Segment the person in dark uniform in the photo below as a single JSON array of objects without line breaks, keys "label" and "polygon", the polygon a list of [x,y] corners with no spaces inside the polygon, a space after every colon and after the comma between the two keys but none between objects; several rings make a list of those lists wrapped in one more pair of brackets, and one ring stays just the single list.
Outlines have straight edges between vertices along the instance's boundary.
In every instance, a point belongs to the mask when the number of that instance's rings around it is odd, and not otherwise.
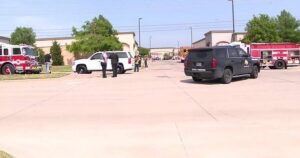
[{"label": "person in dark uniform", "polygon": [[113,72],[113,76],[111,77],[117,77],[117,68],[119,60],[119,58],[117,54],[116,53],[112,53],[111,55],[110,53],[109,59],[111,59],[111,63]]},{"label": "person in dark uniform", "polygon": [[51,53],[47,54],[46,53],[45,58],[46,72],[47,73],[51,73],[51,67],[50,69],[51,65],[51,60],[52,56],[51,58]]},{"label": "person in dark uniform", "polygon": [[102,52],[103,60],[101,60],[102,74],[103,78],[107,78],[106,72],[107,68],[107,60],[108,58],[106,53],[104,52],[103,54]]},{"label": "person in dark uniform", "polygon": [[148,68],[148,60],[147,62],[148,58],[147,56],[144,56],[144,60],[145,68]]}]

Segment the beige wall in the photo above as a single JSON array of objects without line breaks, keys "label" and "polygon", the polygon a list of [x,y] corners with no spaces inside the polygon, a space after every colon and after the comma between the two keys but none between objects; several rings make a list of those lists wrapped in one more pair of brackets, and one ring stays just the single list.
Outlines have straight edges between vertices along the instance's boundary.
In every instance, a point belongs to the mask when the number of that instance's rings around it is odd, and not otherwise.
[{"label": "beige wall", "polygon": [[163,59],[164,54],[174,55],[178,54],[178,49],[176,48],[154,48],[150,49],[150,55],[153,57],[161,57],[159,58]]},{"label": "beige wall", "polygon": [[207,44],[206,39],[203,39],[195,42],[194,42],[192,47],[195,48],[199,48],[206,47],[206,42]]},{"label": "beige wall", "polygon": [[138,53],[138,45],[136,44],[135,35],[133,32],[128,32],[130,33],[119,33],[117,36],[117,37],[122,44],[123,48],[123,51],[127,51],[131,52],[132,55],[137,55]]},{"label": "beige wall", "polygon": [[[71,45],[75,40],[75,39],[71,37],[68,37],[64,38],[51,38],[37,39],[35,45],[36,43],[36,46],[44,50],[46,54],[50,52],[50,49],[52,45],[53,41],[55,41],[55,40],[60,44],[62,51],[62,55],[64,59],[64,64],[67,65],[71,65],[72,63],[75,59],[73,53],[72,53],[68,51],[67,52],[66,45]],[[134,55],[138,53],[137,49],[138,47],[135,40],[135,35],[133,32],[129,32],[127,33],[119,33],[117,36],[120,42],[122,43],[123,47],[123,51],[128,51],[132,53],[132,55]]]},{"label": "beige wall", "polygon": [[64,60],[64,64],[67,65],[71,65],[72,63],[75,59],[73,53],[70,52],[66,50],[66,45],[68,45],[72,44],[73,41],[76,41],[72,38],[50,38],[48,39],[37,39],[35,45],[36,43],[36,46],[42,49],[43,49],[46,54],[50,53],[50,49],[52,45],[55,40],[60,44],[63,58]]},{"label": "beige wall", "polygon": [[9,39],[4,38],[0,38],[0,43],[4,43],[9,44]]},{"label": "beige wall", "polygon": [[232,39],[232,33],[213,33],[212,36],[212,46],[216,46],[221,44],[222,42],[222,44],[227,43],[227,44],[231,43]]},{"label": "beige wall", "polygon": [[210,47],[214,46],[227,44],[236,41],[240,41],[245,38],[246,33],[244,32],[238,33],[234,33],[233,35],[232,31],[220,30],[221,31],[216,30],[218,31],[211,31],[205,34],[205,38],[194,43],[193,42],[193,47],[204,47],[208,46]]}]

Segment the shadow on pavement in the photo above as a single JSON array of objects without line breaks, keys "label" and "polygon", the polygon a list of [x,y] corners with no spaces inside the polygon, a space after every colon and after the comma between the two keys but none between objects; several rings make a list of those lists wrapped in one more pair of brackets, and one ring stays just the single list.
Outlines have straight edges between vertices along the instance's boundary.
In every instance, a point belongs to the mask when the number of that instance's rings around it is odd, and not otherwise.
[{"label": "shadow on pavement", "polygon": [[[190,84],[196,84],[211,85],[216,85],[223,84],[220,79],[212,80],[203,80],[200,82],[196,82],[192,80],[194,79],[185,79],[187,80],[182,80],[179,82]],[[238,78],[234,78],[232,79],[232,83],[241,81],[250,79],[247,77],[240,77]]]}]

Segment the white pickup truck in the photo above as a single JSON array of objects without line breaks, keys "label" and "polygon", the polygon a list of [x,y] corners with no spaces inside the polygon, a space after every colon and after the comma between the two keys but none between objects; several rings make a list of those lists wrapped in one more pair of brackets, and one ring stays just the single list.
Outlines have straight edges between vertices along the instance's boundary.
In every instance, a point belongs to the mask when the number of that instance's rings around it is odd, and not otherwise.
[{"label": "white pickup truck", "polygon": [[[94,71],[101,71],[102,69],[100,61],[103,60],[103,56],[102,53],[104,52],[97,52],[92,55],[87,59],[83,59],[77,60],[73,62],[72,67],[73,72],[76,72],[80,74],[91,73]],[[119,59],[118,70],[116,71],[120,74],[124,74],[126,71],[130,70],[133,70],[134,64],[134,59],[131,54],[130,52],[120,51],[113,51],[115,52],[110,51],[108,52],[106,52],[108,56],[112,53],[116,53],[118,55]],[[107,69],[108,71],[112,71],[111,61],[110,58],[107,62]]]}]

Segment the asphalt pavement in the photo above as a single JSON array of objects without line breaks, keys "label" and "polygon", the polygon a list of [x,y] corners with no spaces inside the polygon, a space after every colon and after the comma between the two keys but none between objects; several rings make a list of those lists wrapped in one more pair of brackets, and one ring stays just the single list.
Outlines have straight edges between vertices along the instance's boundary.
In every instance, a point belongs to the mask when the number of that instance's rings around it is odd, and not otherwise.
[{"label": "asphalt pavement", "polygon": [[239,78],[227,85],[214,81],[206,81],[199,83],[194,83],[190,77],[186,77],[183,72],[183,64],[172,61],[159,61],[149,64],[149,69],[142,69],[138,74],[131,71],[112,79],[110,72],[107,79],[101,78],[100,72],[86,75],[73,74],[59,79],[29,80],[15,81],[0,81],[0,148],[18,158],[159,158],[293,158],[300,157],[300,67],[293,67],[286,70],[262,70],[258,79]]}]

